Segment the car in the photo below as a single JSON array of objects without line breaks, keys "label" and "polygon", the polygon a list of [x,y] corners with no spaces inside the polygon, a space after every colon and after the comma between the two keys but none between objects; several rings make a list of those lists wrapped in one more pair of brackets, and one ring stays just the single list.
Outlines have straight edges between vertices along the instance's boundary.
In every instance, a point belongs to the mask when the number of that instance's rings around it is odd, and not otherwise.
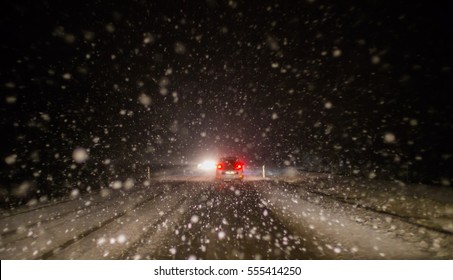
[{"label": "car", "polygon": [[231,156],[229,157],[224,157],[219,160],[216,166],[216,179],[219,180],[225,181],[234,180],[243,180],[244,178],[244,163],[241,161],[236,157]]}]

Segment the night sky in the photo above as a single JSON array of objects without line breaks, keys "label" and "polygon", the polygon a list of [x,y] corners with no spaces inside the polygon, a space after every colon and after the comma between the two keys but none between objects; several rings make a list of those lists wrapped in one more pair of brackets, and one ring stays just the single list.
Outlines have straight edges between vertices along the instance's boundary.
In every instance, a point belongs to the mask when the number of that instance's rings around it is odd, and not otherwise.
[{"label": "night sky", "polygon": [[[248,165],[296,166],[315,171],[336,169],[336,173],[437,184],[450,185],[453,167],[452,162],[452,50],[453,4],[432,4],[428,1],[261,1],[208,1],[193,1],[15,1],[1,4],[0,76],[1,168],[0,183],[3,191],[27,180],[41,190],[72,185],[96,185],[98,180],[129,172],[146,164],[181,164],[192,163],[202,157],[234,154],[243,157]],[[78,148],[84,149],[89,157],[83,163],[76,163],[72,152]]]}]

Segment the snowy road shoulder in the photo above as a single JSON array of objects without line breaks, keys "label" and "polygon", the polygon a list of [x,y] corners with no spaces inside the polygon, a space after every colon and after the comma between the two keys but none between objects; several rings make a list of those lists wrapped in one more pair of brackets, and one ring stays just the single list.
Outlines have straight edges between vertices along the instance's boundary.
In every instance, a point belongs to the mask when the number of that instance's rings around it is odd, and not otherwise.
[{"label": "snowy road shoulder", "polygon": [[349,259],[414,259],[437,258],[452,258],[451,253],[443,247],[451,246],[451,235],[437,232],[402,221],[383,214],[371,211],[318,194],[306,191],[303,185],[291,185],[284,183],[269,182],[266,186],[258,189],[264,200],[279,218],[293,231],[306,238],[311,238],[312,243],[317,246],[318,258]]}]

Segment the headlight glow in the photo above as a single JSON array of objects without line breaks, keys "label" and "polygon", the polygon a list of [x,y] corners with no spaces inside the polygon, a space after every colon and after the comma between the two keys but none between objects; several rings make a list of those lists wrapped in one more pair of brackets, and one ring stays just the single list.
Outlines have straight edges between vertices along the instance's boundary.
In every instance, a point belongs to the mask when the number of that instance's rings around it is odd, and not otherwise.
[{"label": "headlight glow", "polygon": [[216,162],[212,160],[206,160],[202,162],[203,163],[198,164],[198,169],[207,170],[212,170],[216,169]]}]

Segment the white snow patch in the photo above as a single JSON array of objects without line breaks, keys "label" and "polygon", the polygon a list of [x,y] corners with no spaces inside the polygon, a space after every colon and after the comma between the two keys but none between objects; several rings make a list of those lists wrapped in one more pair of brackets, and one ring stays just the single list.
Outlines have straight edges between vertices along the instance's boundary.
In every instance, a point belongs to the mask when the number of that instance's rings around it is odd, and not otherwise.
[{"label": "white snow patch", "polygon": [[96,243],[97,243],[98,246],[102,246],[103,245],[107,242],[106,238],[102,237],[98,239]]},{"label": "white snow patch", "polygon": [[124,234],[120,234],[116,239],[116,241],[120,244],[124,244],[127,240],[126,236]]}]

